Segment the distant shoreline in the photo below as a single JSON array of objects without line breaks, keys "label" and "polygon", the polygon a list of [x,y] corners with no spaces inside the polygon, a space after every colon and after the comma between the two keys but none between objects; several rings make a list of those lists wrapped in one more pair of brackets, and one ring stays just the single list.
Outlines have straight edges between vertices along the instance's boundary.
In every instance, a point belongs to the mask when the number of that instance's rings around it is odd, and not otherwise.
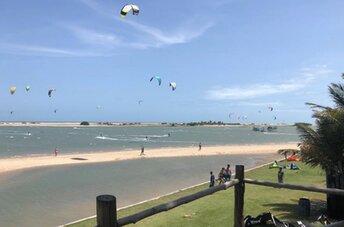
[{"label": "distant shoreline", "polygon": [[216,127],[224,127],[247,126],[294,126],[290,124],[274,124],[260,123],[262,124],[247,123],[243,124],[239,123],[234,123],[212,124],[208,124],[186,125],[189,123],[165,123],[153,122],[149,123],[131,122],[89,122],[89,125],[81,125],[80,122],[0,122],[0,127],[5,126],[15,126],[13,127],[19,126],[24,127],[22,126],[33,127],[101,127],[124,126],[158,126],[173,127],[184,126],[195,127],[199,126]]},{"label": "distant shoreline", "polygon": [[264,154],[277,154],[277,150],[282,149],[297,149],[297,143],[284,143],[282,144],[247,145],[214,146],[205,146],[200,150],[198,150],[198,146],[191,147],[171,148],[147,149],[144,151],[144,155],[140,156],[140,150],[121,151],[101,152],[85,153],[63,154],[63,150],[55,157],[54,155],[36,156],[13,157],[0,159],[0,174],[13,171],[37,167],[44,167],[61,165],[84,164],[109,162],[129,160],[137,159],[156,158],[187,157],[205,156],[228,155],[241,155]]}]

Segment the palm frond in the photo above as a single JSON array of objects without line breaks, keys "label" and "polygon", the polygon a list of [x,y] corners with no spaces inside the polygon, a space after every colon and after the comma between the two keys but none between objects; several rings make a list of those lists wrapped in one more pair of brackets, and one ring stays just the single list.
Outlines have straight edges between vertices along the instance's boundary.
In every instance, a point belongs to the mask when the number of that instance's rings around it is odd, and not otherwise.
[{"label": "palm frond", "polygon": [[323,110],[327,110],[332,108],[330,107],[320,105],[313,103],[307,102],[304,104],[311,106],[312,109],[314,109],[318,108]]},{"label": "palm frond", "polygon": [[340,107],[344,107],[344,88],[343,84],[336,84],[332,83],[329,87],[329,91],[330,95],[333,99],[333,100],[339,108]]}]

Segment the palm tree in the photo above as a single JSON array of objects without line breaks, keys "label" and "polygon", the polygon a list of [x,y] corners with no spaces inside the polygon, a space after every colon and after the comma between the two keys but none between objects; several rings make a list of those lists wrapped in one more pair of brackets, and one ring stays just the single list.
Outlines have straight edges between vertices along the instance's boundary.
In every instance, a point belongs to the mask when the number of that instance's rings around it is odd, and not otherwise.
[{"label": "palm tree", "polygon": [[[321,166],[326,172],[326,180],[328,188],[335,188],[344,189],[344,173],[343,169],[344,163],[344,84],[339,84],[331,83],[329,87],[329,93],[335,104],[335,107],[328,107],[319,105],[312,103],[305,103],[315,110],[312,117],[316,119],[316,128],[303,124],[298,124],[297,127],[301,134],[301,138],[300,149],[303,160],[307,163],[313,166]],[[327,206],[329,217],[344,219],[344,197],[335,195],[327,195]],[[344,73],[342,77],[344,80]]]}]

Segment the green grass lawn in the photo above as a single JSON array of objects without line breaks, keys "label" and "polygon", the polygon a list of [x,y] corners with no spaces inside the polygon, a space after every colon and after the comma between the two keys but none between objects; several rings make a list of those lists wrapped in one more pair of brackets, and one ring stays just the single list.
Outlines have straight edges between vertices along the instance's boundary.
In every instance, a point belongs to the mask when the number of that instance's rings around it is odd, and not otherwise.
[{"label": "green grass lawn", "polygon": [[[308,220],[311,222],[315,222],[317,216],[325,212],[326,204],[326,195],[324,194],[282,189],[246,184],[245,192],[244,215],[256,216],[264,212],[271,212],[282,221],[293,220]],[[234,206],[234,188],[229,188],[228,190],[222,191],[176,208],[147,218],[133,225],[126,226],[147,226],[151,227],[164,226],[192,226],[190,227],[211,226],[217,227],[226,226],[233,226]],[[310,167],[301,163],[297,163],[301,169],[299,170],[290,170],[284,169],[285,175],[285,183],[303,185],[325,187],[325,177],[324,173],[321,169]],[[118,212],[118,218],[124,217],[154,206],[174,200],[180,197],[194,193],[208,187],[208,184],[197,187],[142,204],[125,209]],[[266,166],[249,172],[245,173],[245,178],[249,178],[274,182],[277,182],[277,169],[270,169]],[[297,216],[298,199],[305,196],[311,200],[311,217],[307,218]],[[70,226],[77,227],[90,227],[96,226],[96,220],[92,219]]]}]

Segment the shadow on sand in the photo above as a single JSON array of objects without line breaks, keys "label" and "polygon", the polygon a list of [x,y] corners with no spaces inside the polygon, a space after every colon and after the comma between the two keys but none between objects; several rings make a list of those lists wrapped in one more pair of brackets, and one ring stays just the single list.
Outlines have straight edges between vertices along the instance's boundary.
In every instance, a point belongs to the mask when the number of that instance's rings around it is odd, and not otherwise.
[{"label": "shadow on sand", "polygon": [[87,160],[89,159],[81,158],[75,157],[77,158],[70,158],[73,160],[79,160],[82,161]]}]

